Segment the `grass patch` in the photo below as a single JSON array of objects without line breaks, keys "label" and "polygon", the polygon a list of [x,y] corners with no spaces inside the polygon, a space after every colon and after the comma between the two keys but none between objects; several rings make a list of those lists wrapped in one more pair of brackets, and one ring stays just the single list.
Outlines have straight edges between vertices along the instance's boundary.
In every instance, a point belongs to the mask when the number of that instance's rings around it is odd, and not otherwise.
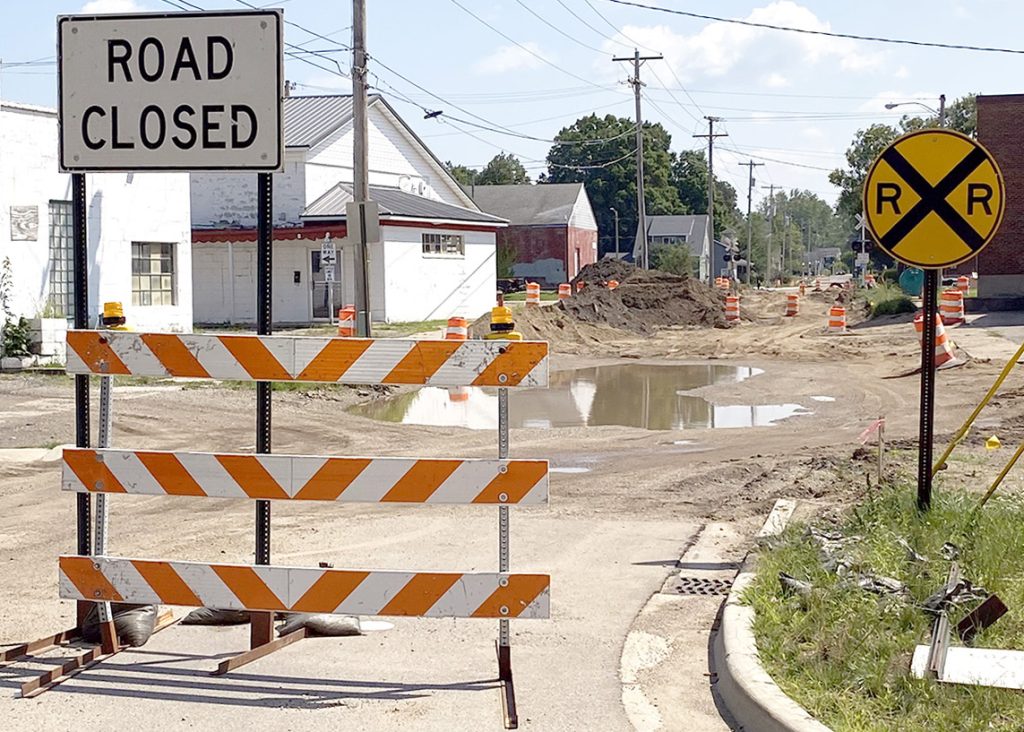
[{"label": "grass patch", "polygon": [[[943,543],[949,541],[961,547],[960,563],[965,577],[999,595],[1012,611],[975,638],[978,647],[1024,650],[1024,531],[1024,501],[1019,497],[994,497],[980,514],[971,516],[979,495],[936,490],[931,511],[922,517],[916,510],[914,489],[906,484],[899,489],[887,490],[851,511],[841,528],[843,535],[862,537],[850,545],[851,573],[870,572],[904,581],[914,599],[910,605],[872,595],[822,568],[817,547],[800,526],[792,526],[778,545],[759,557],[758,576],[744,597],[757,613],[754,629],[762,663],[784,691],[835,732],[873,732],[951,730],[1020,731],[1024,720],[1024,693],[1010,690],[948,685],[912,677],[909,667],[915,644],[928,643],[931,617],[917,607],[945,582],[950,563],[939,554]],[[804,599],[782,593],[778,580],[779,571],[812,583],[812,595]],[[897,539],[902,538],[931,561],[913,565]],[[969,608],[952,616],[954,624]]]},{"label": "grass patch", "polygon": [[390,336],[399,337],[411,335],[417,333],[429,331],[434,331],[447,326],[447,319],[441,320],[433,320],[374,324],[372,328],[373,335],[376,337],[386,337]]},{"label": "grass patch", "polygon": [[865,292],[866,298],[871,307],[871,317],[915,312],[917,309],[913,301],[902,292],[898,285],[892,284],[881,284],[873,288],[869,288]]},{"label": "grass patch", "polygon": [[[507,294],[504,297],[505,300],[511,302],[525,302],[526,298],[526,293],[523,291]],[[558,299],[558,293],[554,291],[540,291],[540,301],[554,301]]]}]

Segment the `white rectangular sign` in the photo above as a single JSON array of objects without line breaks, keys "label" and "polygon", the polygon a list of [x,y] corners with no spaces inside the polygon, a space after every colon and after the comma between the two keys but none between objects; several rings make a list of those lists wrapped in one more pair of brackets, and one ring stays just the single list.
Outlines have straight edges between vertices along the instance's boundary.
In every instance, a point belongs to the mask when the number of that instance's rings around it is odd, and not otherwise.
[{"label": "white rectangular sign", "polygon": [[282,88],[282,16],[277,10],[58,17],[60,140],[60,166],[63,171],[215,170],[279,171],[283,163]]}]

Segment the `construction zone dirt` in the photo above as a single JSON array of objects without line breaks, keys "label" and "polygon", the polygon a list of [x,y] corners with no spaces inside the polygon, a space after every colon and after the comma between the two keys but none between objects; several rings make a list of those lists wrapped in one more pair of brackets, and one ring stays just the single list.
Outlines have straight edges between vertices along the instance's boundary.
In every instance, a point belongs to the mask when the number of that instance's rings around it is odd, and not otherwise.
[{"label": "construction zone dirt", "polygon": [[[723,308],[723,295],[692,277],[680,276],[655,270],[643,270],[623,262],[612,260],[604,260],[584,267],[572,284],[577,288],[581,281],[585,287],[574,296],[560,303],[560,309],[579,322],[609,325],[616,328],[643,334],[668,326],[723,327],[725,323]],[[614,280],[618,282],[616,289],[609,289],[607,283]]]}]

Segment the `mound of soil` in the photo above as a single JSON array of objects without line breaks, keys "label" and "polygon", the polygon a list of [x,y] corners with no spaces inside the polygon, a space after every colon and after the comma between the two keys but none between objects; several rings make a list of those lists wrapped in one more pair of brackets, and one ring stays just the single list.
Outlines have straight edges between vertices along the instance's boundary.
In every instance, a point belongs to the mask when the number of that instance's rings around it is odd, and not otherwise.
[{"label": "mound of soil", "polygon": [[[602,260],[594,264],[587,265],[572,282],[574,289],[581,280],[584,284],[583,291],[560,303],[558,307],[575,320],[586,323],[602,324],[642,334],[649,333],[661,327],[680,326],[703,327],[721,327],[725,325],[722,294],[694,278],[676,275],[656,270],[644,270],[617,260]],[[615,279],[619,284],[615,290],[608,290],[606,283]]]}]

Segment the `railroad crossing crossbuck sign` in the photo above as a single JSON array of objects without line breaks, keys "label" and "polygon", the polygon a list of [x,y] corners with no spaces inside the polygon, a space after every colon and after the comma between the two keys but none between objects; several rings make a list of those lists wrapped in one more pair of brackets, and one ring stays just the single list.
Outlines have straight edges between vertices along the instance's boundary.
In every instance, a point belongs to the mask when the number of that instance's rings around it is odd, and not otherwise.
[{"label": "railroad crossing crossbuck sign", "polygon": [[1002,219],[1005,202],[1003,178],[995,160],[978,142],[952,130],[930,129],[905,135],[888,146],[871,166],[864,188],[864,208],[867,224],[876,240],[885,251],[905,264],[928,269],[950,267],[975,256],[992,239]]}]

